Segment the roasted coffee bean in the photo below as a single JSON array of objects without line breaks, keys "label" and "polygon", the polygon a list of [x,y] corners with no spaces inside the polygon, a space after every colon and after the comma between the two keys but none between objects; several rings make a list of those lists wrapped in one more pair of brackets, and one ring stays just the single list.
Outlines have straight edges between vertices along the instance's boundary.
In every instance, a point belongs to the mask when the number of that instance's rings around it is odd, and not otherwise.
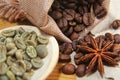
[{"label": "roasted coffee bean", "polygon": [[68,32],[66,31],[70,28],[68,27],[68,26],[61,29],[63,33]]},{"label": "roasted coffee bean", "polygon": [[80,64],[82,65],[77,66],[76,73],[77,76],[79,77],[83,77],[85,75],[86,67],[84,64]]},{"label": "roasted coffee bean", "polygon": [[96,3],[97,4],[94,4],[93,8],[95,16],[99,19],[105,17],[107,15],[107,11],[106,8],[105,8],[102,6]]},{"label": "roasted coffee bean", "polygon": [[120,26],[120,20],[115,20],[115,22],[114,20],[110,26],[111,27],[114,29],[118,29]]},{"label": "roasted coffee bean", "polygon": [[62,54],[65,50],[65,46],[66,48],[65,44],[61,44],[59,47],[59,50]]},{"label": "roasted coffee bean", "polygon": [[80,59],[75,59],[74,61],[76,65],[80,65]]},{"label": "roasted coffee bean", "polygon": [[65,12],[69,15],[71,15],[74,19],[74,17],[76,13],[73,9],[65,9]]},{"label": "roasted coffee bean", "polygon": [[78,53],[74,55],[74,61],[76,65],[79,65],[80,63],[80,58],[84,55],[82,53]]},{"label": "roasted coffee bean", "polygon": [[70,43],[65,43],[65,49],[64,54],[67,54],[68,55],[72,53],[72,44]]},{"label": "roasted coffee bean", "polygon": [[71,60],[70,55],[62,54],[60,54],[59,57],[59,62],[70,62]]},{"label": "roasted coffee bean", "polygon": [[67,8],[72,9],[76,9],[77,7],[75,3],[70,3],[66,5]]},{"label": "roasted coffee bean", "polygon": [[74,55],[74,59],[79,59],[84,55],[82,53],[78,53]]},{"label": "roasted coffee bean", "polygon": [[65,43],[61,45],[60,46],[60,52],[64,54],[69,55],[71,54],[73,50],[72,45],[71,43]]},{"label": "roasted coffee bean", "polygon": [[72,43],[73,50],[76,50],[77,48],[76,44],[77,46],[78,44],[78,40],[74,40]]},{"label": "roasted coffee bean", "polygon": [[106,40],[112,40],[110,41],[114,40],[114,36],[110,33],[106,33],[105,36]]},{"label": "roasted coffee bean", "polygon": [[101,35],[95,38],[95,39],[98,44],[99,44],[101,38],[102,39],[104,40],[103,43],[104,46],[105,36]]},{"label": "roasted coffee bean", "polygon": [[74,16],[71,15],[65,12],[63,12],[63,16],[66,20],[71,21],[74,19]]},{"label": "roasted coffee bean", "polygon": [[88,43],[85,42],[84,39],[79,39],[78,42],[78,44],[83,46],[87,46]]},{"label": "roasted coffee bean", "polygon": [[60,9],[61,5],[60,4],[57,0],[55,0],[53,4],[52,8],[56,10]]},{"label": "roasted coffee bean", "polygon": [[82,18],[83,20],[82,15],[79,14],[75,14],[75,21],[78,23],[82,23]]},{"label": "roasted coffee bean", "polygon": [[79,13],[82,15],[84,15],[84,13],[88,13],[89,11],[88,6],[80,6],[78,9]]},{"label": "roasted coffee bean", "polygon": [[120,42],[120,35],[119,34],[115,34],[114,37],[114,42],[119,44]]},{"label": "roasted coffee bean", "polygon": [[86,26],[90,26],[94,23],[94,19],[92,15],[90,14],[92,13],[85,13],[83,16],[83,22]]},{"label": "roasted coffee bean", "polygon": [[65,74],[74,74],[75,72],[75,66],[72,64],[68,64],[70,63],[67,64],[62,67],[62,72]]},{"label": "roasted coffee bean", "polygon": [[78,39],[79,36],[80,35],[75,32],[74,31],[70,37],[72,41],[73,40]]},{"label": "roasted coffee bean", "polygon": [[58,20],[57,19],[57,23],[60,28],[63,28],[68,26],[68,23],[66,19],[64,18],[62,18]]},{"label": "roasted coffee bean", "polygon": [[70,36],[73,32],[73,27],[68,28],[70,29],[65,33],[65,35]]},{"label": "roasted coffee bean", "polygon": [[76,25],[74,28],[75,33],[76,32],[79,32],[83,30],[84,30],[85,26],[84,28],[84,25]]},{"label": "roasted coffee bean", "polygon": [[54,19],[58,19],[62,18],[62,13],[58,11],[54,11],[51,13],[51,17]]}]

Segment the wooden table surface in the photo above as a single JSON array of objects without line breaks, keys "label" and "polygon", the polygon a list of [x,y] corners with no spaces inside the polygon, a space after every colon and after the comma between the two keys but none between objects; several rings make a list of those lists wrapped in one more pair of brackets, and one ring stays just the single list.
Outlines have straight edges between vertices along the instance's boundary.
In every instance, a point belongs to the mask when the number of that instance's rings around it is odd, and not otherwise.
[{"label": "wooden table surface", "polygon": [[[76,80],[76,79],[75,75],[66,75],[60,72],[60,66],[61,68],[63,64],[62,63],[58,63],[53,71],[48,77],[46,80]],[[0,19],[0,29],[6,28],[10,26],[21,25],[31,25],[28,21],[20,22],[12,23],[2,19]]]}]

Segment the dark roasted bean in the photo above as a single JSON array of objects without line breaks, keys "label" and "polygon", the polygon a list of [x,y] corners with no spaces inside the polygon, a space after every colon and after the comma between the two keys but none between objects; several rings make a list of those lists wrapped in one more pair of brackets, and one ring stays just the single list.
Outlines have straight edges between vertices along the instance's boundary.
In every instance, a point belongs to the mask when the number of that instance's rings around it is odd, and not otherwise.
[{"label": "dark roasted bean", "polygon": [[70,55],[62,54],[60,54],[59,57],[59,62],[70,62],[71,60]]},{"label": "dark roasted bean", "polygon": [[84,55],[82,53],[78,53],[74,55],[74,59],[79,59]]},{"label": "dark roasted bean", "polygon": [[83,77],[85,75],[86,67],[84,64],[82,64],[78,66],[76,70],[76,75],[79,77]]},{"label": "dark roasted bean", "polygon": [[115,22],[114,20],[110,26],[111,27],[114,29],[118,29],[120,26],[120,20],[115,20]]},{"label": "dark roasted bean", "polygon": [[119,34],[115,34],[114,37],[114,42],[119,44],[120,42],[120,35]]},{"label": "dark roasted bean", "polygon": [[73,40],[78,39],[79,36],[80,35],[75,32],[74,31],[70,37],[72,41]]},{"label": "dark roasted bean", "polygon": [[107,10],[102,6],[96,3],[97,4],[94,4],[93,8],[95,15],[98,19],[105,17],[107,14]]},{"label": "dark roasted bean", "polygon": [[62,72],[65,74],[74,74],[75,72],[75,66],[72,64],[67,64],[62,67]]},{"label": "dark roasted bean", "polygon": [[110,33],[107,33],[105,34],[106,40],[112,40],[110,41],[114,40],[114,36]]},{"label": "dark roasted bean", "polygon": [[51,17],[55,19],[59,19],[63,17],[62,16],[61,12],[57,11],[53,11],[51,14]]}]

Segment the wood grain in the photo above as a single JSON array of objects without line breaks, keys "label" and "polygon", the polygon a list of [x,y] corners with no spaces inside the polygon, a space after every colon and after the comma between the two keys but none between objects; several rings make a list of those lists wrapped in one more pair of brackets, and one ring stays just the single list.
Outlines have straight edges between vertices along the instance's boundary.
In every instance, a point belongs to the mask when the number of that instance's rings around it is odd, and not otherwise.
[{"label": "wood grain", "polygon": [[[62,63],[58,63],[53,71],[48,77],[46,80],[76,80],[76,79],[75,75],[66,75],[60,72],[60,68],[64,65]],[[0,29],[6,28],[11,26],[22,25],[31,25],[30,22],[26,21],[18,22],[14,22],[12,23],[7,21],[3,19],[0,19]]]}]

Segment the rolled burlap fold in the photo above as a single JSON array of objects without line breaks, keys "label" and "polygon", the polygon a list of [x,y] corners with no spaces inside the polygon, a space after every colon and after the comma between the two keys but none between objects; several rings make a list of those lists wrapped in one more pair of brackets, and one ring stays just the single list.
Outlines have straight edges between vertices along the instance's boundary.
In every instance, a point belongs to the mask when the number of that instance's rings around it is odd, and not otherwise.
[{"label": "rolled burlap fold", "polygon": [[71,40],[64,35],[58,27],[52,18],[48,16],[48,12],[53,2],[53,0],[28,0],[30,1],[24,0],[20,0],[19,3],[20,1],[21,8],[24,12],[26,16],[33,24],[37,26],[43,31],[46,33],[47,33],[56,37],[56,38],[65,42],[71,42]]},{"label": "rolled burlap fold", "polygon": [[[49,9],[50,9],[52,4],[54,0],[0,0],[0,16],[9,20],[9,21],[13,21],[19,19],[24,19],[26,17],[29,21],[40,29],[44,32],[54,36],[58,39],[64,42],[71,42],[71,40],[64,35],[59,28],[52,18],[49,16],[48,15]],[[97,20],[99,19],[95,19],[95,23],[91,26],[90,26],[80,33],[80,37],[81,37],[85,35],[95,27],[98,23],[102,21],[105,17],[104,18]],[[110,0],[104,0],[103,4],[106,8],[108,11],[109,5]]]}]

